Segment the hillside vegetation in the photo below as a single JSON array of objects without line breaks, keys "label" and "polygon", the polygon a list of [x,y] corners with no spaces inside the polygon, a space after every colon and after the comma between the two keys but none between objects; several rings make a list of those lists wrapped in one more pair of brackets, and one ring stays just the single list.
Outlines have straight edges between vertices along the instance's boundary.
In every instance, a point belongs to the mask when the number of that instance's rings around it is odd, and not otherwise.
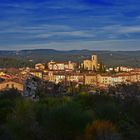
[{"label": "hillside vegetation", "polygon": [[41,62],[45,63],[51,60],[60,61],[68,61],[70,60],[76,62],[82,62],[83,59],[87,59],[91,57],[92,54],[97,54],[100,62],[102,61],[105,65],[110,66],[118,66],[122,65],[127,66],[140,67],[140,51],[99,51],[81,50],[62,51],[61,51],[46,49],[42,50],[32,50],[14,51],[0,51],[0,56],[17,58],[27,60],[34,60],[34,62]]}]

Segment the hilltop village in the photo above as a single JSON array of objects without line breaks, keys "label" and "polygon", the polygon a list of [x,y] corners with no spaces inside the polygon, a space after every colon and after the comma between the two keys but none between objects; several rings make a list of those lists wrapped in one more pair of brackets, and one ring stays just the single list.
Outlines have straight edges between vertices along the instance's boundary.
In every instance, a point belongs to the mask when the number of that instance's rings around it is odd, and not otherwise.
[{"label": "hilltop village", "polygon": [[75,92],[76,89],[79,89],[81,92],[83,87],[86,87],[86,91],[90,93],[94,93],[95,92],[99,89],[105,89],[107,90],[109,86],[114,86],[114,87],[120,84],[124,84],[139,83],[140,81],[140,68],[136,68],[120,66],[113,68],[108,68],[104,65],[98,62],[98,56],[96,55],[92,55],[89,59],[85,60],[84,59],[82,63],[77,63],[69,61],[67,62],[56,62],[52,60],[46,64],[42,64],[42,63],[35,64],[35,68],[29,68],[29,67],[17,69],[16,68],[2,69],[0,71],[0,89],[1,91],[6,90],[12,88],[14,88],[21,92],[22,95],[27,96],[36,96],[36,92],[40,90],[44,91],[51,94],[58,92],[65,93],[72,91],[70,92]]}]

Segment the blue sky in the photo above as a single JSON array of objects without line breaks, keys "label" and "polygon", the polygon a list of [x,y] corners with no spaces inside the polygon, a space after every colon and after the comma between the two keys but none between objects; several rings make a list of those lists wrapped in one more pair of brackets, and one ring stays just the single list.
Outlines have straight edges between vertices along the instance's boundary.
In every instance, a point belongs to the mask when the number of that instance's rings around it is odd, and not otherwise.
[{"label": "blue sky", "polygon": [[66,50],[77,49],[105,50],[140,50],[140,0],[0,0],[0,50],[10,50],[33,49],[39,49],[43,48],[50,49]]}]

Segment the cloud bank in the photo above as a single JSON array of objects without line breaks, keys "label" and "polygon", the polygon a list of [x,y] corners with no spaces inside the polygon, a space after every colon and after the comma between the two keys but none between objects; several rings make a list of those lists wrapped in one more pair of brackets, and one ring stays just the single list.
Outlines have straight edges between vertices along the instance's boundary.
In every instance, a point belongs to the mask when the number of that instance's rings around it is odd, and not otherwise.
[{"label": "cloud bank", "polygon": [[68,50],[69,48],[76,49],[116,50],[136,50],[140,49],[139,45],[140,33],[140,11],[139,7],[140,5],[140,1],[136,0],[112,0],[114,1],[106,0],[60,0],[62,1],[54,0],[15,0],[14,2],[11,0],[0,0],[0,21],[0,49],[6,49],[10,50],[15,49],[19,50],[24,48],[28,49],[37,48],[35,49],[46,48],[57,49],[61,50],[63,49]]}]

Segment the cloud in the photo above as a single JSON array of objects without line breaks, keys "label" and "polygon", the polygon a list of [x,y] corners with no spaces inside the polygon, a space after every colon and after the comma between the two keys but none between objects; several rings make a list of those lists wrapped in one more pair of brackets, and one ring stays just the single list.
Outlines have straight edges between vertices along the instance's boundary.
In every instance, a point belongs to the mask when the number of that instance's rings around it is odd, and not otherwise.
[{"label": "cloud", "polygon": [[131,26],[129,27],[122,27],[121,30],[118,31],[121,33],[140,33],[140,26]]},{"label": "cloud", "polygon": [[[64,48],[60,45],[60,42],[67,43],[71,44],[76,47],[82,47],[84,43],[81,41],[88,42],[84,47],[88,46],[88,43],[92,45],[92,40],[94,45],[96,41],[103,42],[105,43],[97,43],[98,47],[102,46],[106,49],[111,44],[106,42],[113,42],[112,49],[124,43],[117,43],[123,40],[127,40],[129,43],[129,39],[135,46],[135,41],[139,40],[140,36],[140,28],[139,24],[140,22],[139,18],[140,12],[139,7],[140,1],[134,0],[115,0],[111,1],[107,0],[60,0],[62,1],[54,0],[32,0],[26,1],[22,0],[10,1],[12,0],[7,0],[7,2],[0,1],[0,11],[1,9],[0,18],[1,19],[0,26],[0,47],[2,50],[3,46],[9,46],[9,44],[13,44],[10,48],[14,48],[14,43],[15,45],[19,44],[19,49],[21,49],[24,44],[31,45],[41,44],[56,43],[60,48]],[[129,44],[124,42],[125,46],[129,48]],[[53,45],[49,45],[49,46],[53,48]],[[114,40],[119,40],[117,41],[112,41]]]},{"label": "cloud", "polygon": [[[86,41],[64,42],[58,42],[42,43],[34,44],[30,43],[26,44],[16,44],[7,46],[7,49],[12,50],[10,49],[20,50],[19,45],[23,48],[22,49],[40,49],[38,48],[46,49],[50,49],[65,50],[72,50],[72,49],[76,50],[81,49],[86,49],[84,48],[91,50],[112,50],[116,51],[120,50],[125,51],[126,49],[130,51],[133,50],[139,50],[139,47],[140,41],[136,40],[110,40],[106,41]],[[12,46],[13,48],[10,47]]]},{"label": "cloud", "polygon": [[103,30],[107,32],[107,31],[110,32],[118,34],[128,34],[131,33],[129,34],[134,33],[140,33],[140,26],[134,26],[136,25],[131,26],[117,25],[113,25],[111,26],[107,26],[103,27]]}]

